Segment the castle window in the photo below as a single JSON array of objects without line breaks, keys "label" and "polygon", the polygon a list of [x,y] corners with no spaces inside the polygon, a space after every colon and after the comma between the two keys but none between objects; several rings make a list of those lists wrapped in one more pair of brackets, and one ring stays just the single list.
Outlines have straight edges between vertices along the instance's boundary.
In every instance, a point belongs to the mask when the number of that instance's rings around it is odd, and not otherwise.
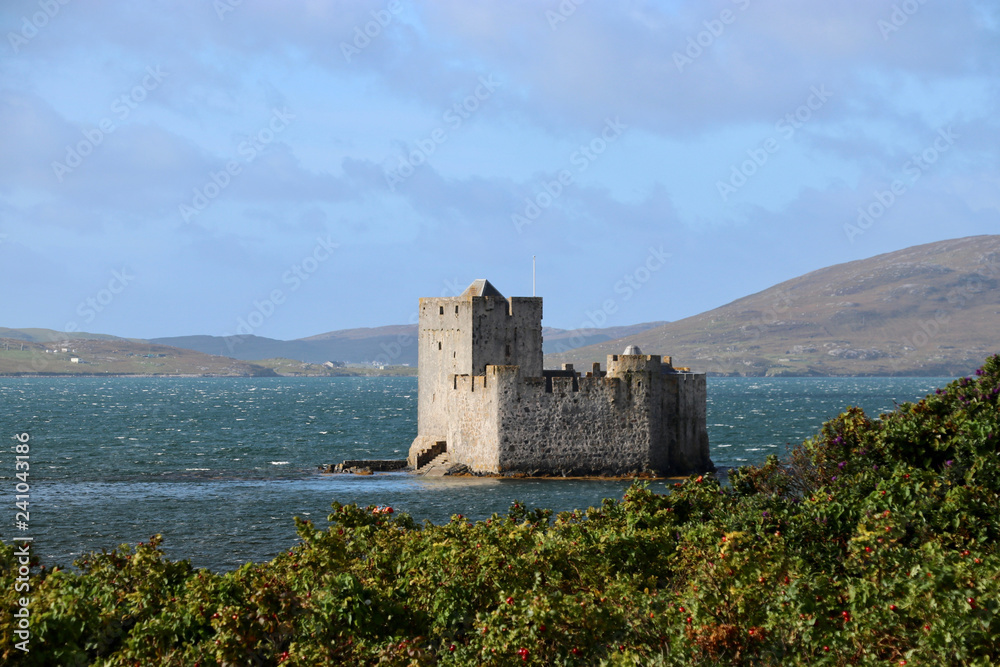
[{"label": "castle window", "polygon": [[442,315],[444,314],[444,310],[443,306],[440,306],[439,309],[439,314]]},{"label": "castle window", "polygon": [[506,356],[508,356],[508,358],[511,354],[511,349],[509,344],[507,345],[506,346]]},{"label": "castle window", "polygon": [[438,349],[441,350],[442,348],[442,344],[439,340],[438,345]]},{"label": "castle window", "polygon": [[458,314],[459,310],[459,306],[457,304],[455,307],[455,314]]}]

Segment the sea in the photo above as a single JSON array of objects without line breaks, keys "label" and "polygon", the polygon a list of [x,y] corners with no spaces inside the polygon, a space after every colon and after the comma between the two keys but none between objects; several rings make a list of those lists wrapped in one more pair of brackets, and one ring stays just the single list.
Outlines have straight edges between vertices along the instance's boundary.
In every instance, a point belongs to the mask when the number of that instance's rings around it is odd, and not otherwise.
[{"label": "sea", "polygon": [[[230,571],[245,563],[268,561],[297,542],[293,516],[325,528],[332,502],[390,506],[419,520],[440,523],[459,513],[475,521],[506,511],[514,500],[559,511],[599,506],[603,498],[620,498],[628,481],[543,479],[425,478],[401,472],[364,476],[323,474],[318,468],[347,459],[404,458],[417,426],[417,381],[415,377],[310,378],[142,378],[55,377],[49,378],[0,378],[0,430],[9,444],[0,451],[0,539],[33,536],[34,551],[46,565],[68,567],[81,556],[162,535],[167,556],[216,571]],[[953,378],[709,378],[707,410],[711,457],[716,466],[731,467],[760,462],[817,433],[823,422],[854,405],[875,416],[928,394]],[[16,478],[15,436],[28,433],[27,475]],[[23,490],[29,504],[26,528],[16,526],[16,496]],[[669,483],[658,481],[651,488],[663,492]]]}]

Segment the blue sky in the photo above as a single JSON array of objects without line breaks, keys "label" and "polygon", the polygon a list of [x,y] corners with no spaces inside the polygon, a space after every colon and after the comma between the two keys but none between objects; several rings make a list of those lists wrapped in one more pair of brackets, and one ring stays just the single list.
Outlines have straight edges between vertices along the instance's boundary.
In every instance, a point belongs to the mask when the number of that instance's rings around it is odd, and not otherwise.
[{"label": "blue sky", "polygon": [[73,329],[136,337],[248,332],[287,340],[337,329],[411,322],[420,296],[452,295],[476,278],[487,277],[506,295],[531,295],[531,256],[537,256],[537,292],[545,298],[545,325],[564,328],[682,319],[815,269],[927,242],[1000,231],[1000,16],[995,2],[912,0],[796,3],[759,0],[431,2],[8,0],[0,10],[0,271],[4,286],[0,326]]}]

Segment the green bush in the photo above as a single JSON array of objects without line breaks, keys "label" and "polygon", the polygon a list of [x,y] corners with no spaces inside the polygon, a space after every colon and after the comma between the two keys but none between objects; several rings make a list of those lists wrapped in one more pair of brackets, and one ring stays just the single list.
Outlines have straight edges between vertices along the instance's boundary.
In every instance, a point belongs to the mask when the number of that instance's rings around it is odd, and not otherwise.
[{"label": "green bush", "polygon": [[409,516],[378,507],[335,506],[325,531],[297,519],[299,543],[273,560],[220,575],[165,559],[158,536],[145,544],[85,556],[70,570],[32,565],[31,653],[14,649],[14,547],[0,544],[0,656],[27,665],[322,665],[329,664],[430,665],[701,665],[995,664],[1000,658],[1000,562],[995,545],[1000,534],[1000,357],[991,357],[974,378],[959,380],[920,401],[873,420],[854,407],[824,425],[820,434],[795,448],[785,462],[771,456],[761,465],[732,470],[728,487],[711,476],[693,477],[655,494],[648,483],[635,482],[621,498],[584,511],[553,513],[514,502],[507,514],[474,523],[457,514],[447,524],[417,526]]}]

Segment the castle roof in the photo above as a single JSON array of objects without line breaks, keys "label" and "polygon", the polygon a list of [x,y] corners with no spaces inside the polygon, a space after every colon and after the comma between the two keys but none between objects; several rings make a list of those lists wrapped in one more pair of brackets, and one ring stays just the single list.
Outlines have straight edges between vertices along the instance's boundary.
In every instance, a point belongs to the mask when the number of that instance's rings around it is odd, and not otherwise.
[{"label": "castle roof", "polygon": [[505,298],[487,279],[478,279],[473,281],[461,296],[464,297],[492,297]]}]

